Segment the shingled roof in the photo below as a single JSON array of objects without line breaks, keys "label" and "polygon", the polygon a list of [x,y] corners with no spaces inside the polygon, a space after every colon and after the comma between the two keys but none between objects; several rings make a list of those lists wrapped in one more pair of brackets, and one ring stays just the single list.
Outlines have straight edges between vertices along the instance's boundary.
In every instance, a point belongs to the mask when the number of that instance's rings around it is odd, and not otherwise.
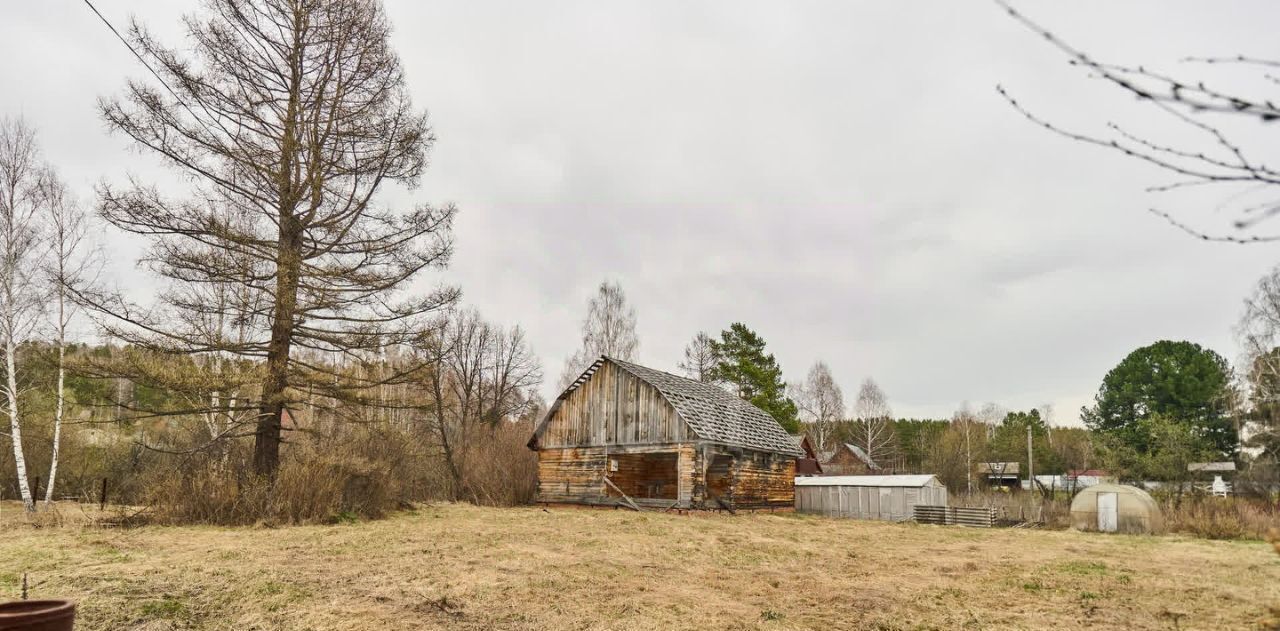
[{"label": "shingled roof", "polygon": [[[805,453],[795,445],[792,438],[773,417],[763,410],[715,385],[694,380],[609,357],[602,356],[558,398],[557,404],[594,373],[603,362],[609,361],[655,388],[676,410],[678,414],[700,439],[722,444],[801,457]],[[554,404],[546,419],[548,420],[558,406]]]}]

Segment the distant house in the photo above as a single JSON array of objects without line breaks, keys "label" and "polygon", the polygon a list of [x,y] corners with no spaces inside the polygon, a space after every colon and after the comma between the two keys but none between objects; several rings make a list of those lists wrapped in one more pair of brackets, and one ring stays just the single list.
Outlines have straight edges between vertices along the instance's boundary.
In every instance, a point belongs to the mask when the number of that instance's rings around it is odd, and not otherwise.
[{"label": "distant house", "polygon": [[847,443],[841,443],[835,449],[822,453],[819,458],[824,475],[868,475],[882,472],[881,467],[858,446]]},{"label": "distant house", "polygon": [[980,477],[988,486],[1010,488],[1021,488],[1019,462],[979,462],[977,466],[977,472]]},{"label": "distant house", "polygon": [[818,457],[808,435],[793,435],[791,438],[793,445],[804,452],[804,456],[796,459],[796,476],[808,476],[821,475],[823,470]]},{"label": "distant house", "polygon": [[804,451],[770,414],[716,386],[608,357],[600,357],[556,399],[527,444],[539,454],[536,502],[671,508],[793,508],[797,459],[806,457]]}]

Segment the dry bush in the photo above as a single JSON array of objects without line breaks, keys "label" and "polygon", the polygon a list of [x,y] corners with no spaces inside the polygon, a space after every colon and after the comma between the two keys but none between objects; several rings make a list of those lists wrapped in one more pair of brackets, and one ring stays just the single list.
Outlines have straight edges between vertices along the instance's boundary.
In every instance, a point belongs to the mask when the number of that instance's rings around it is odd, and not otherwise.
[{"label": "dry bush", "polygon": [[[1268,631],[1280,631],[1280,605],[1276,605],[1268,607],[1268,614],[1260,622],[1260,627]],[[1280,528],[1273,528],[1268,531],[1267,540],[1272,546],[1276,553],[1280,556]]]},{"label": "dry bush", "polygon": [[170,459],[150,467],[136,483],[141,489],[138,502],[147,506],[148,521],[172,524],[280,524],[319,523],[358,518],[377,518],[413,502],[460,499],[479,504],[506,506],[530,502],[534,493],[537,456],[525,447],[531,428],[524,422],[481,427],[466,442],[459,468],[461,482],[456,484],[444,458],[419,429],[386,423],[348,423],[324,431],[314,427],[294,438],[282,454],[281,466],[273,484],[250,473],[247,449],[233,448],[222,458],[202,454]]},{"label": "dry bush", "polygon": [[954,506],[997,508],[1001,520],[1035,522],[1049,528],[1067,528],[1070,524],[1070,496],[1065,493],[1056,493],[1050,498],[1038,493],[1010,491],[984,490],[973,494],[952,496],[950,503]]},{"label": "dry bush", "polygon": [[528,449],[526,445],[533,430],[530,422],[510,422],[478,429],[471,438],[460,471],[462,482],[459,497],[478,504],[500,506],[508,506],[526,504],[532,501],[536,488],[537,460],[536,453]]},{"label": "dry bush", "polygon": [[1196,494],[1183,496],[1180,500],[1165,497],[1160,500],[1166,532],[1187,534],[1210,539],[1263,539],[1269,529],[1280,523],[1280,509],[1265,502],[1243,497],[1215,497]]},{"label": "dry bush", "polygon": [[200,455],[172,461],[149,469],[143,483],[143,502],[149,507],[148,520],[164,523],[247,524],[286,524],[327,522],[352,518],[377,518],[413,499],[406,482],[412,480],[404,471],[406,460],[399,458],[399,435],[391,434],[378,444],[363,429],[338,436],[304,438],[285,450],[275,482],[251,474],[244,453],[229,453],[225,460]]}]

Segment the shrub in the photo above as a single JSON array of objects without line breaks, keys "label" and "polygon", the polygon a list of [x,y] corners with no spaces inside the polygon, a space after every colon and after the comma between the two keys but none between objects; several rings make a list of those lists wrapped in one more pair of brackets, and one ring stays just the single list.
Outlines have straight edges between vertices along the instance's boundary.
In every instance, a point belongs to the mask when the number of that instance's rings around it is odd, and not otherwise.
[{"label": "shrub", "polygon": [[526,504],[532,497],[536,476],[537,456],[524,446],[531,430],[528,423],[505,423],[477,428],[459,448],[460,481],[456,481],[439,451],[416,428],[389,423],[363,424],[350,423],[320,431],[316,427],[293,439],[282,452],[280,466],[274,482],[252,475],[247,443],[233,445],[223,454],[201,452],[152,464],[133,485],[140,489],[136,502],[149,506],[144,516],[154,522],[174,524],[197,523],[218,525],[328,523],[377,518],[415,502],[457,499],[492,505]]},{"label": "shrub", "polygon": [[1243,497],[1215,497],[1196,494],[1183,496],[1180,501],[1168,498],[1161,501],[1166,532],[1187,534],[1212,539],[1234,539],[1238,538],[1261,539],[1280,517],[1276,507],[1265,502]]}]

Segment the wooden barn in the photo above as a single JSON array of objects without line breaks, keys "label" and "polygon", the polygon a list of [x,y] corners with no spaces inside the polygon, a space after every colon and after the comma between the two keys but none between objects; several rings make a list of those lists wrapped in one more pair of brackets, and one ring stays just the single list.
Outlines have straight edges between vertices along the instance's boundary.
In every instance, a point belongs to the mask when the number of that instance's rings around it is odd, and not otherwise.
[{"label": "wooden barn", "polygon": [[527,445],[539,454],[537,502],[609,505],[624,503],[661,508],[793,508],[796,459],[806,455],[771,415],[716,386],[602,356],[556,399]]}]

